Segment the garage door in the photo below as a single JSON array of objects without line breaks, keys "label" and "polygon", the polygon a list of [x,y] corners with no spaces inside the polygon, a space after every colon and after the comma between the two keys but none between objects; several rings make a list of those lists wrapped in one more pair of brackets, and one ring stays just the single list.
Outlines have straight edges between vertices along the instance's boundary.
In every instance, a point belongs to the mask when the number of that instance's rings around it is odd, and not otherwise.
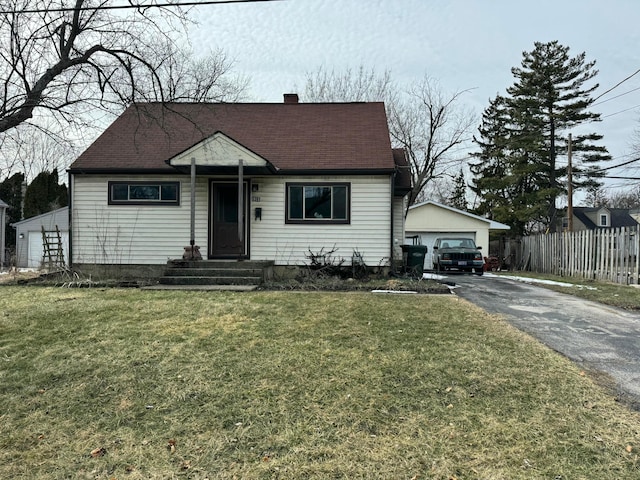
[{"label": "garage door", "polygon": [[[429,270],[433,269],[433,264],[432,260],[433,248],[436,239],[440,237],[459,238],[471,238],[476,242],[476,236],[475,232],[421,232],[416,234],[418,238],[419,243],[427,246],[427,252],[425,256],[424,269]],[[412,244],[413,237],[408,236],[405,243]]]},{"label": "garage door", "polygon": [[[43,255],[44,251],[43,244],[42,232],[38,231],[28,232],[28,241],[27,264],[27,268],[42,268]],[[68,232],[61,232],[61,238],[63,246],[64,258],[66,264],[68,261],[68,250],[69,252],[68,243]],[[48,232],[51,237],[57,234],[54,232]]]}]

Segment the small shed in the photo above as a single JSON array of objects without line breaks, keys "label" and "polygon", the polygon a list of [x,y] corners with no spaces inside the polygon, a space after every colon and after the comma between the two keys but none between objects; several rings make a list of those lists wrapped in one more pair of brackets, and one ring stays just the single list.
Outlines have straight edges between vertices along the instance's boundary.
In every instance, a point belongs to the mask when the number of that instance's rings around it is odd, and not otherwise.
[{"label": "small shed", "polygon": [[433,245],[436,239],[443,236],[472,238],[478,246],[482,247],[483,256],[489,256],[489,230],[507,230],[511,228],[507,225],[497,222],[445,205],[432,201],[427,201],[409,207],[405,224],[405,243],[416,243],[428,246],[425,258],[425,269],[432,269],[432,259]]},{"label": "small shed", "polygon": [[4,267],[7,261],[6,254],[6,245],[5,241],[6,227],[6,210],[10,206],[0,199],[0,270]]},{"label": "small shed", "polygon": [[11,224],[16,230],[16,266],[23,268],[41,268],[43,264],[44,247],[43,232],[50,238],[57,236],[57,232],[60,232],[63,253],[65,262],[68,262],[69,254],[69,211],[68,206]]}]

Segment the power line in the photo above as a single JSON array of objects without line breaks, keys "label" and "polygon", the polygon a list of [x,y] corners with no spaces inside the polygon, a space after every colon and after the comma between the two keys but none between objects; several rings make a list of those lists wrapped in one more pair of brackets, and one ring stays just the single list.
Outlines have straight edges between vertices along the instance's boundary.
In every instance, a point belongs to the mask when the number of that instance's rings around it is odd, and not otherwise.
[{"label": "power line", "polygon": [[109,5],[93,6],[67,7],[39,9],[9,10],[4,10],[0,11],[0,15],[13,14],[54,13],[60,13],[78,11],[116,10],[131,9],[138,9],[178,7],[201,6],[209,5],[251,3],[267,3],[285,0],[204,0],[199,2],[191,1],[169,3],[137,4],[130,3],[126,5]]},{"label": "power line", "polygon": [[637,74],[640,73],[640,68],[633,73],[603,93],[594,99],[593,100],[594,102],[601,98],[603,96],[612,91],[631,78]]},{"label": "power line", "polygon": [[631,180],[640,180],[640,177],[631,177],[613,176],[605,176],[604,178],[610,179],[614,179]]},{"label": "power line", "polygon": [[640,90],[640,87],[638,87],[618,95],[599,102],[593,104],[590,106],[594,106],[602,104],[618,98],[634,92]]},{"label": "power line", "polygon": [[[602,168],[597,170],[594,170],[593,173],[598,173],[617,168],[639,161],[640,161],[640,157],[638,157],[631,160],[624,162],[620,164]],[[609,177],[612,178],[614,177]]]},{"label": "power line", "polygon": [[600,117],[602,119],[617,115],[628,111],[633,110],[639,107],[640,107],[640,104],[627,108],[613,113],[605,115]]}]

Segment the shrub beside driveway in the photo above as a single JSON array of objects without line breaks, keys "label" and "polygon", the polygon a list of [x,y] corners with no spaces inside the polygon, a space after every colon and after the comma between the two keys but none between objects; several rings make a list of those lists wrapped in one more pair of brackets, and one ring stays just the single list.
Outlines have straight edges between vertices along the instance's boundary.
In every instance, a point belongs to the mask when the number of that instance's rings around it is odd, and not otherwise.
[{"label": "shrub beside driveway", "polygon": [[0,478],[436,478],[602,478],[635,479],[639,476],[640,416],[618,404],[571,363],[498,319],[453,296],[283,292],[161,292],[115,289],[61,289],[34,287],[0,287]]}]

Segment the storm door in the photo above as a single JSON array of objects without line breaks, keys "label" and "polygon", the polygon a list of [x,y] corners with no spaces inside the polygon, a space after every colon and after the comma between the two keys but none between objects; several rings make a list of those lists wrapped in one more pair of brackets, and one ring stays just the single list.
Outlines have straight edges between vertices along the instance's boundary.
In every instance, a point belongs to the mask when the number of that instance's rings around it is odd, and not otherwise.
[{"label": "storm door", "polygon": [[[248,253],[246,249],[247,229],[246,220],[247,216],[239,212],[238,186],[238,182],[213,182],[211,186],[211,210],[210,219],[211,225],[210,232],[211,238],[209,243],[210,247],[209,256],[215,258],[231,258],[244,256]],[[246,182],[243,189],[245,212],[248,201]],[[245,222],[240,232],[238,223],[239,221]]]}]

